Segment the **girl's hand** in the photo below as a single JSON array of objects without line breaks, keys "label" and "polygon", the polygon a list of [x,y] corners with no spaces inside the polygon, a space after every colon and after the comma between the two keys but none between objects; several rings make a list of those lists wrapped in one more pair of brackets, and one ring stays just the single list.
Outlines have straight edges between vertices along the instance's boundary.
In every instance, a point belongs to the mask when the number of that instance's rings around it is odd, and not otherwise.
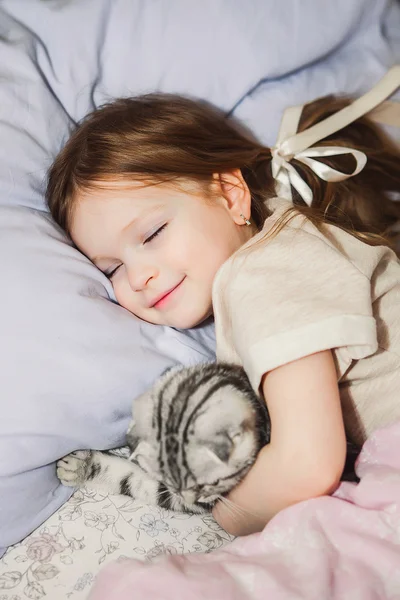
[{"label": "girl's hand", "polygon": [[332,493],[338,486],[345,462],[346,442],[335,364],[331,351],[323,351],[277,368],[264,376],[262,382],[263,395],[266,400],[271,420],[271,442],[261,450],[253,467],[243,480],[228,496],[228,502],[218,502],[213,511],[214,517],[223,528],[234,535],[245,535],[261,530],[274,515],[284,508],[303,500]]}]

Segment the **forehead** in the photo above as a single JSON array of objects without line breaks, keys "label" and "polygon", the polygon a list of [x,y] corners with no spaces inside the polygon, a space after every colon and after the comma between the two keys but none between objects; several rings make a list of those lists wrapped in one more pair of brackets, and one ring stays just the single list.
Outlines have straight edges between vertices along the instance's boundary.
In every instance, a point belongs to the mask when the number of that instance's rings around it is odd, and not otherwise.
[{"label": "forehead", "polygon": [[107,188],[103,186],[94,187],[90,190],[77,194],[70,228],[71,238],[80,249],[88,255],[92,254],[96,246],[103,241],[110,239],[125,228],[132,220],[136,219],[161,207],[168,203],[168,191],[158,186],[146,186],[135,184],[128,185],[125,181],[124,184],[118,183],[107,184]]},{"label": "forehead", "polygon": [[205,197],[203,186],[196,182],[182,180],[157,184],[125,181],[100,182],[94,184],[90,190],[79,192],[75,195],[75,205],[72,217],[72,228],[78,226],[81,218],[100,218],[111,213],[134,213],[153,208],[157,204],[169,204],[189,195],[195,197]]},{"label": "forehead", "polygon": [[112,242],[115,237],[120,235],[129,224],[137,219],[145,218],[155,212],[164,209],[177,209],[183,206],[187,208],[192,204],[189,200],[204,197],[198,184],[191,182],[178,182],[147,185],[141,182],[112,181],[106,183],[100,182],[89,190],[77,193],[75,201],[75,207],[72,215],[70,231],[72,240],[88,257],[97,254],[99,245],[103,250],[104,242]]},{"label": "forehead", "polygon": [[95,219],[115,213],[137,213],[147,207],[150,208],[156,203],[160,203],[163,199],[167,200],[171,194],[172,190],[160,185],[148,186],[135,183],[129,184],[125,182],[111,182],[105,186],[100,184],[95,186],[89,190],[77,193],[75,197],[75,206],[72,221],[72,228],[79,226],[79,222],[82,218],[89,219]]}]

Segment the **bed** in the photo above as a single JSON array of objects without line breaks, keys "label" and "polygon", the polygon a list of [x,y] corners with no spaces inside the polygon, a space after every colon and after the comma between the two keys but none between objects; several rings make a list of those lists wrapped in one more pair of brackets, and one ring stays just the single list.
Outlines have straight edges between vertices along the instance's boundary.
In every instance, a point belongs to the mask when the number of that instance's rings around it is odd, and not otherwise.
[{"label": "bed", "polygon": [[[241,555],[241,541],[233,541],[209,516],[187,516],[137,504],[123,496],[108,497],[85,489],[74,492],[60,485],[55,475],[55,460],[77,448],[113,448],[123,445],[133,399],[167,367],[175,363],[191,364],[213,358],[215,348],[212,322],[194,331],[183,332],[141,323],[115,304],[110,285],[98,270],[77,252],[50,220],[43,199],[46,170],[71,129],[87,112],[111,98],[157,90],[187,94],[209,100],[241,120],[266,144],[274,144],[283,108],[330,93],[362,94],[400,59],[400,6],[395,0],[303,1],[301,14],[296,1],[251,0],[244,5],[238,0],[205,0],[201,4],[184,0],[1,0],[0,9],[0,253],[8,257],[3,266],[4,289],[0,298],[1,363],[0,432],[0,554],[0,600],[31,598],[86,598],[100,569],[117,559],[120,579],[128,582],[127,559],[138,559],[144,566],[165,555],[185,574],[186,567],[174,562],[182,553],[194,557],[215,556],[216,565],[225,545]],[[180,597],[146,589],[134,598]],[[242,585],[232,598],[258,597]],[[266,529],[263,548],[272,553],[269,534],[277,529]],[[281,524],[283,533],[293,527],[290,514]],[[300,597],[325,597],[304,588]],[[149,572],[133,569],[142,584]],[[222,597],[210,587],[206,597]],[[277,558],[285,575],[288,565]],[[188,599],[187,580],[181,581]],[[171,585],[181,585],[172,576]]]},{"label": "bed", "polygon": [[196,552],[210,552],[229,542],[232,538],[217,525],[210,515],[205,516],[171,513],[158,507],[143,506],[124,496],[106,496],[87,488],[75,492],[69,500],[36,531],[20,543],[10,548],[3,558],[0,569],[0,598],[9,600],[19,598],[39,598],[46,596],[55,600],[66,598],[85,598],[101,566],[114,560],[133,556],[145,561],[151,561],[164,554],[184,554]]}]

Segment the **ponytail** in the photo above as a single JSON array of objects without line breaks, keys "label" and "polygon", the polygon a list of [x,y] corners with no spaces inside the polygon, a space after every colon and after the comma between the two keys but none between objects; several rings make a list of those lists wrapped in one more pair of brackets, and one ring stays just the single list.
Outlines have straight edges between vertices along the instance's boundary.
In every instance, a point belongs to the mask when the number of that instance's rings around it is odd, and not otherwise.
[{"label": "ponytail", "polygon": [[[142,181],[144,185],[190,180],[199,183],[207,192],[215,174],[240,169],[251,193],[252,203],[251,219],[261,231],[265,218],[270,214],[264,201],[276,195],[274,179],[272,175],[272,153],[235,123],[209,104],[169,94],[150,94],[134,98],[117,100],[94,111],[79,125],[55,160],[49,172],[46,197],[53,219],[69,234],[75,204],[80,193],[108,185],[111,180]],[[371,245],[386,244],[393,246],[400,236],[393,228],[400,218],[400,203],[393,202],[392,195],[400,193],[400,150],[368,117],[362,117],[332,135],[313,145],[315,147],[332,145],[358,149],[367,155],[367,164],[359,174],[342,181],[334,183],[320,180],[310,168],[294,158],[291,163],[311,189],[313,197],[310,207],[296,191],[292,190],[294,209],[304,214],[319,228],[328,223],[341,227]],[[299,125],[299,131],[306,129],[348,105],[350,101],[328,97],[309,103],[304,107]],[[354,160],[349,154],[320,159],[332,167],[349,173],[354,170]]]},{"label": "ponytail", "polygon": [[[397,246],[400,240],[400,231],[396,231],[396,226],[400,220],[400,202],[396,202],[392,198],[400,198],[400,148],[384,133],[382,129],[367,117],[361,117],[334,134],[313,145],[313,148],[334,146],[354,149],[363,152],[367,158],[366,164],[360,173],[343,181],[329,182],[322,180],[306,165],[294,158],[291,163],[313,192],[312,206],[308,207],[298,192],[292,189],[294,207],[319,226],[328,223],[341,227],[371,245],[382,245]],[[304,106],[298,130],[303,131],[334,114],[350,104],[349,100],[329,96],[312,102]],[[355,160],[351,154],[317,159],[333,168],[349,174],[354,170]]]}]

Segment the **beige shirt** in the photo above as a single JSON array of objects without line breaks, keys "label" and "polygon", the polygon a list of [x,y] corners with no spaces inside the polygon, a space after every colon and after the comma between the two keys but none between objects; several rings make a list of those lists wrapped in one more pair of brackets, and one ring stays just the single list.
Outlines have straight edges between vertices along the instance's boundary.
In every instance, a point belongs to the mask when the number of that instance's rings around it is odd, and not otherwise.
[{"label": "beige shirt", "polygon": [[291,205],[284,200],[274,199],[270,204],[275,210],[265,223],[264,228],[228,260],[218,271],[213,288],[213,298],[218,360],[236,363],[244,367],[255,390],[259,390],[262,375],[279,366],[316,352],[332,349],[335,357],[344,418],[348,434],[360,443],[375,429],[400,419],[400,262],[392,251],[385,246],[371,247],[336,227],[329,226],[325,235],[299,214],[275,236],[267,240],[263,239],[276,221]]}]

